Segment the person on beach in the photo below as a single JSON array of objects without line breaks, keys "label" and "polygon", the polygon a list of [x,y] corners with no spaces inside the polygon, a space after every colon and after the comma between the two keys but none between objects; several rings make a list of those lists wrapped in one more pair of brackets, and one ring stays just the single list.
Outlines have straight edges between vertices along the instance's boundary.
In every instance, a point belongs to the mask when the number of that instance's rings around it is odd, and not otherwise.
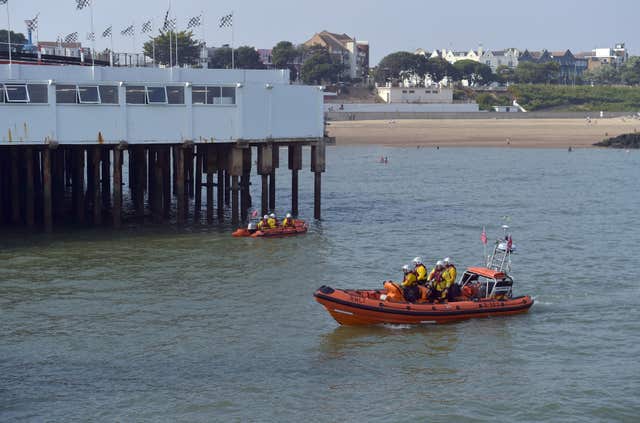
[{"label": "person on beach", "polygon": [[267,223],[268,227],[269,228],[273,229],[277,227],[277,221],[275,213],[271,213],[268,217],[267,219]]},{"label": "person on beach", "polygon": [[268,215],[264,215],[262,219],[258,222],[257,227],[258,230],[263,230],[268,228],[268,221],[269,217]]},{"label": "person on beach", "polygon": [[427,283],[428,271],[426,267],[423,263],[422,257],[415,257],[412,262],[414,266],[414,271],[416,275],[417,283],[420,285],[424,285]]},{"label": "person on beach", "polygon": [[282,222],[282,227],[295,227],[295,222],[293,218],[292,217],[291,213],[287,213],[284,220]]}]

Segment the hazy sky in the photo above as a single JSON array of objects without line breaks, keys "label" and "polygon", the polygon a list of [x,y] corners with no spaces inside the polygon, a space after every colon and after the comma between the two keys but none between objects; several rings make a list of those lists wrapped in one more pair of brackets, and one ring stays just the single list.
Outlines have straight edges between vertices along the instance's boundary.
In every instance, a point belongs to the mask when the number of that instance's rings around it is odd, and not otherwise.
[{"label": "hazy sky", "polygon": [[[269,48],[282,39],[297,43],[303,42],[319,31],[343,32],[370,43],[372,66],[390,52],[401,50],[448,48],[467,50],[482,43],[486,49],[519,48],[559,50],[569,48],[574,52],[612,46],[618,42],[625,42],[632,53],[640,52],[640,32],[637,21],[640,16],[640,0],[465,0],[451,1],[411,0],[398,1],[332,0],[317,1],[289,0],[268,1],[262,0],[172,0],[172,14],[177,17],[179,28],[185,28],[187,19],[205,11],[205,39],[209,45],[217,46],[231,41],[231,31],[218,28],[218,19],[234,10],[235,45],[251,45],[257,48]],[[44,41],[78,31],[84,44],[90,45],[85,38],[90,29],[90,14],[88,9],[76,11],[75,0],[9,0],[12,29],[26,33],[24,22],[40,12],[39,40]],[[113,23],[115,50],[132,51],[132,39],[121,36],[120,31],[132,23],[136,24],[138,46],[144,38],[139,32],[141,23],[152,17],[160,23],[168,6],[168,0],[94,0],[94,22],[97,35],[96,48],[101,50],[109,46],[109,41],[99,36],[106,27]],[[0,6],[0,28],[6,25],[5,6]],[[195,35],[202,37],[199,29]]]}]

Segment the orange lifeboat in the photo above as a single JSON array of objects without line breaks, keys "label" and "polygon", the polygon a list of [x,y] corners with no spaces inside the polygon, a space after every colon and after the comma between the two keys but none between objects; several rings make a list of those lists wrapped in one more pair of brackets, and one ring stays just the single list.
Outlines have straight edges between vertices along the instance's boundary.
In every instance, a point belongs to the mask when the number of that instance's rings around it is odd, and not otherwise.
[{"label": "orange lifeboat", "polygon": [[306,233],[308,229],[308,226],[304,220],[294,220],[294,227],[281,227],[281,226],[271,229],[260,230],[244,228],[239,228],[231,234],[234,237],[251,237],[255,238],[264,237],[284,237],[298,235]]},{"label": "orange lifeboat", "polygon": [[[370,325],[387,323],[400,324],[444,323],[481,317],[502,316],[524,313],[530,309],[535,301],[529,296],[512,297],[512,279],[503,272],[491,269],[475,267],[467,270],[458,283],[462,295],[444,303],[432,303],[427,301],[425,293],[421,292],[421,299],[415,302],[406,302],[402,294],[402,288],[391,282],[385,282],[385,289],[371,290],[336,289],[323,285],[314,294],[316,301],[324,306],[337,322],[344,325]],[[421,287],[422,292],[426,289]]]}]

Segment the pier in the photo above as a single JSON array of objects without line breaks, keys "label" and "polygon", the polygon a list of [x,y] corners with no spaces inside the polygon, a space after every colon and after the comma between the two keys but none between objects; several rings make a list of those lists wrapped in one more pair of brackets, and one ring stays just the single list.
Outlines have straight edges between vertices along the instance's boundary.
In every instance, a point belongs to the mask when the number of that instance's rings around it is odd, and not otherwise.
[{"label": "pier", "polygon": [[[270,71],[67,67],[0,64],[0,226],[22,226],[51,233],[56,226],[71,224],[122,227],[124,215],[149,219],[155,223],[201,221],[216,225],[228,219],[234,224],[247,221],[251,209],[259,210],[263,214],[276,209],[276,169],[286,165],[291,172],[291,205],[279,206],[298,214],[298,178],[303,166],[303,152],[310,154],[310,169],[314,179],[314,218],[321,218],[321,175],[326,169],[325,148],[330,139],[325,136],[322,106],[322,90],[318,87],[288,85],[288,71]],[[260,184],[260,199],[251,199],[251,184]],[[260,178],[251,182],[253,169]]]}]

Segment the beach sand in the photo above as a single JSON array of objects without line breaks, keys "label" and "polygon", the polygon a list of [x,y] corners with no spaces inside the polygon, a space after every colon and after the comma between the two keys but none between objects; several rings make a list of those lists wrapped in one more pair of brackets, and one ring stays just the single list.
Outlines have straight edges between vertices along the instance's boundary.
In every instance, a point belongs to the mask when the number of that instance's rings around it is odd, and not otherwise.
[{"label": "beach sand", "polygon": [[551,148],[585,148],[606,138],[640,130],[640,120],[627,118],[593,119],[590,124],[584,119],[486,119],[449,119],[345,121],[329,121],[328,133],[336,138],[337,145],[378,145],[404,147],[409,146],[476,147]]}]

